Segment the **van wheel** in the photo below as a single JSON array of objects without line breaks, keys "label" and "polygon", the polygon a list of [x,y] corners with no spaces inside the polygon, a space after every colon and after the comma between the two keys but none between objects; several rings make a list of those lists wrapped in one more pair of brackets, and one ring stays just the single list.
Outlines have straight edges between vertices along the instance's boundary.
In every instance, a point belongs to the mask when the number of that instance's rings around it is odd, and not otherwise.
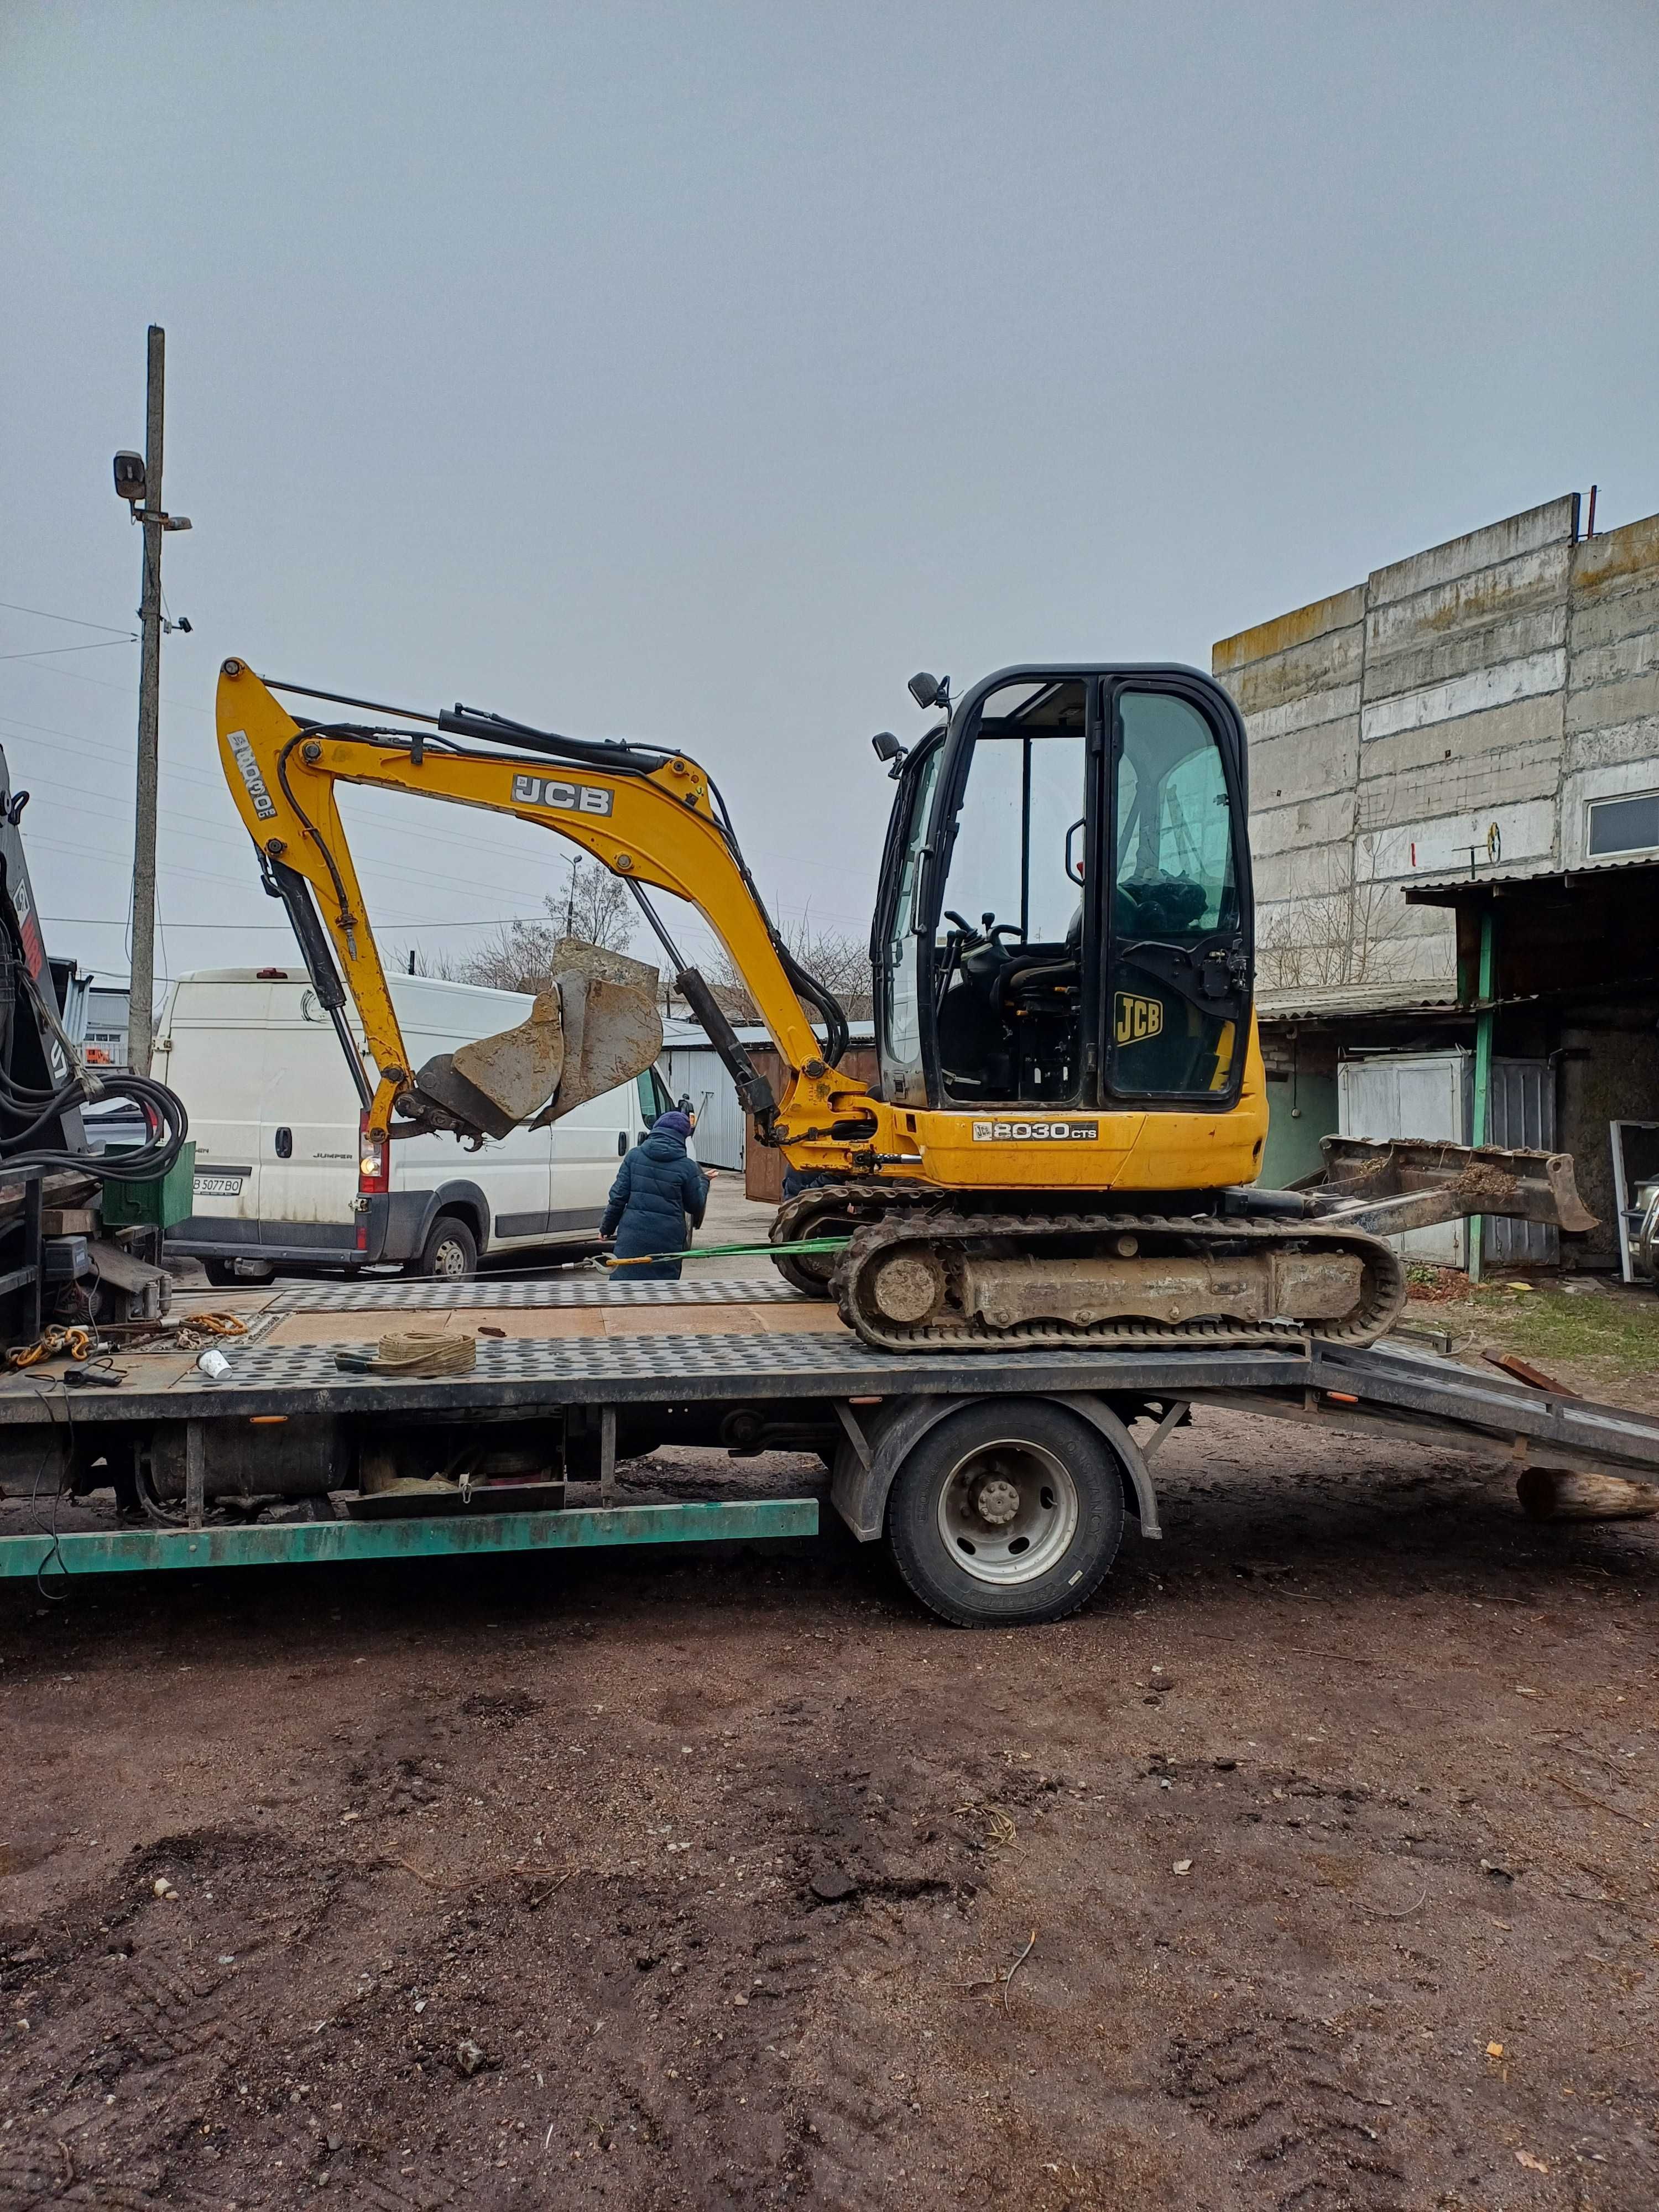
[{"label": "van wheel", "polygon": [[921,1601],[946,1620],[965,1626],[1024,1625],[1060,1620],[1085,1603],[1107,1576],[1119,1547],[1125,1512],[1122,1470],[1100,1432],[1068,1409],[1037,1398],[1013,1398],[963,1407],[926,1433],[901,1467],[887,1504],[887,1536],[901,1574]]},{"label": "van wheel", "polygon": [[428,1233],[416,1268],[422,1276],[450,1279],[461,1279],[476,1275],[478,1255],[477,1241],[468,1224],[454,1215],[440,1216]]},{"label": "van wheel", "polygon": [[232,1285],[237,1281],[234,1262],[210,1258],[204,1261],[203,1265],[210,1285],[222,1287]]}]

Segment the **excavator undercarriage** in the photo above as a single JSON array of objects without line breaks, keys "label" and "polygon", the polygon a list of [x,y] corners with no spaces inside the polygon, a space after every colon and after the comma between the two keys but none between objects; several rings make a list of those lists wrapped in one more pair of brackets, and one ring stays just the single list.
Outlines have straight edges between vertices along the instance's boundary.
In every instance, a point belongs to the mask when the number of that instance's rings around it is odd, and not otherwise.
[{"label": "excavator undercarriage", "polygon": [[857,1182],[807,1189],[780,1209],[771,1234],[777,1243],[846,1237],[840,1253],[779,1256],[774,1264],[800,1291],[836,1303],[842,1321],[872,1346],[893,1351],[1005,1349],[1012,1345],[1114,1348],[1175,1340],[1243,1346],[1282,1343],[1288,1334],[1360,1346],[1389,1333],[1407,1300],[1406,1267],[1387,1236],[1468,1215],[1479,1205],[1494,1213],[1581,1231],[1595,1225],[1577,1192],[1570,1156],[1395,1139],[1383,1142],[1326,1139],[1327,1176],[1310,1189],[1282,1193],[1240,1188],[1212,1194],[1212,1211],[1065,1211],[1056,1203],[1026,1214],[972,1207],[921,1184]]}]

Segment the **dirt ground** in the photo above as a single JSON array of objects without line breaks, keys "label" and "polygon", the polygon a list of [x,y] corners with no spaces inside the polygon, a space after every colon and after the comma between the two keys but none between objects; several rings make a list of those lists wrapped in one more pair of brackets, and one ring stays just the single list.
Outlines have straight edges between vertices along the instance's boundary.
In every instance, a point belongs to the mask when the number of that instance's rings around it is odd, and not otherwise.
[{"label": "dirt ground", "polygon": [[[1072,1623],[1012,1634],[953,1632],[919,1612],[879,1553],[842,1535],[763,1550],[102,1579],[46,1606],[26,1583],[0,1596],[4,1796],[0,1863],[0,2207],[1112,2207],[1112,2212],[1649,2210],[1659,2199],[1654,1626],[1659,1522],[1540,1527],[1521,1520],[1506,1482],[1453,1454],[1301,1437],[1260,1417],[1202,1413],[1160,1460],[1166,1539],[1131,1536],[1101,1597]],[[820,1486],[816,1461],[728,1463],[678,1454],[638,1469],[653,1486]]]}]

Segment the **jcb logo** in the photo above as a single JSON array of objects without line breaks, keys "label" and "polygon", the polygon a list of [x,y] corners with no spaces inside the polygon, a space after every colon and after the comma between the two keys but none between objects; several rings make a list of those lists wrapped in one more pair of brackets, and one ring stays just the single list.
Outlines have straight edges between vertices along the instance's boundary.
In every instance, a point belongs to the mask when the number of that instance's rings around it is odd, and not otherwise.
[{"label": "jcb logo", "polygon": [[245,732],[239,731],[227,733],[226,739],[248,793],[256,814],[262,820],[276,819],[277,810],[265,783],[257,758]]},{"label": "jcb logo", "polygon": [[1121,1047],[1151,1039],[1160,1034],[1164,1024],[1164,1008],[1159,1001],[1138,995],[1119,992],[1115,998],[1115,1042]]},{"label": "jcb logo", "polygon": [[606,788],[565,781],[518,774],[513,778],[511,796],[515,802],[599,816],[609,816],[612,811],[613,793]]}]

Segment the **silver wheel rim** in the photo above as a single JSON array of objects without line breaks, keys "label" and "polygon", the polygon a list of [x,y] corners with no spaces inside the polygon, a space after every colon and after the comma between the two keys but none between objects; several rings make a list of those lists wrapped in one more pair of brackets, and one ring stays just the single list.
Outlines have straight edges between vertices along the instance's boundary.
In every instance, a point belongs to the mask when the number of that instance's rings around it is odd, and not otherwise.
[{"label": "silver wheel rim", "polygon": [[434,1276],[454,1279],[464,1277],[467,1273],[466,1255],[459,1243],[447,1236],[436,1246],[434,1250],[432,1272]]},{"label": "silver wheel rim", "polygon": [[977,1445],[952,1467],[939,1492],[937,1516],[940,1536],[953,1563],[976,1581],[1006,1587],[1030,1583],[1050,1571],[1068,1551],[1079,1525],[1080,1505],[1076,1482],[1063,1462],[1045,1448],[1025,1440],[1008,1439]]}]

